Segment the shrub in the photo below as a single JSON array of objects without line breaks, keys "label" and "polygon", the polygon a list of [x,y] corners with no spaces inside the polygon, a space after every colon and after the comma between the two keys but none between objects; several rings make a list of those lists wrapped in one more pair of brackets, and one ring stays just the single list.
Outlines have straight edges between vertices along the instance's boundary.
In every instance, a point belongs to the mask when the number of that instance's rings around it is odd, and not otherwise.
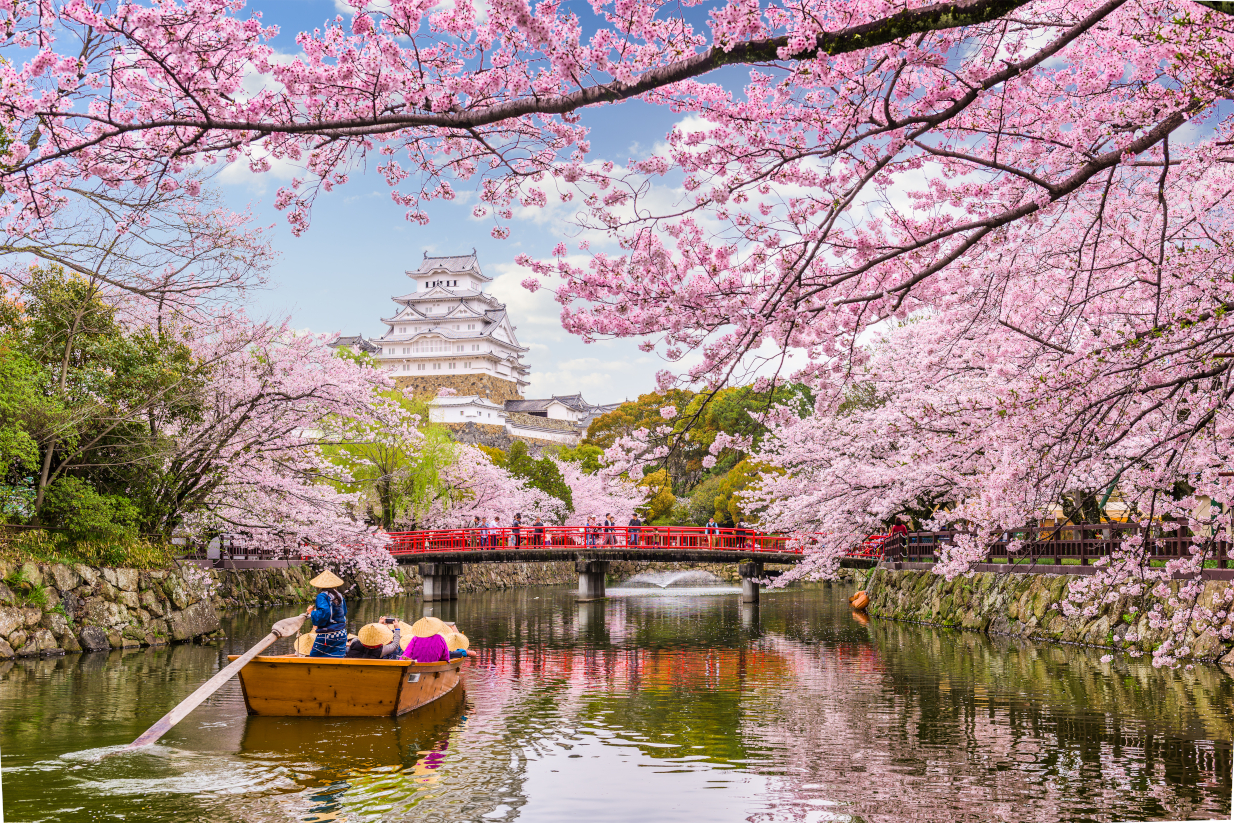
[{"label": "shrub", "polygon": [[62,530],[71,538],[79,541],[97,539],[111,540],[136,537],[139,511],[131,501],[121,496],[100,494],[87,482],[75,477],[62,477],[49,486],[43,509],[43,516],[48,525]]}]

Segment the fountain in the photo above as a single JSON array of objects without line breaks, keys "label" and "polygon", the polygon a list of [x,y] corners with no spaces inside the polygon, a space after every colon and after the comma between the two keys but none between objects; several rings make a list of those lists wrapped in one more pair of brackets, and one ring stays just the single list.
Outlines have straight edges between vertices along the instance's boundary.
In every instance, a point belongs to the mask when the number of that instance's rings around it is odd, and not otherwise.
[{"label": "fountain", "polygon": [[621,583],[621,587],[657,587],[663,589],[671,587],[700,587],[724,585],[725,581],[714,574],[703,570],[690,570],[640,573]]}]

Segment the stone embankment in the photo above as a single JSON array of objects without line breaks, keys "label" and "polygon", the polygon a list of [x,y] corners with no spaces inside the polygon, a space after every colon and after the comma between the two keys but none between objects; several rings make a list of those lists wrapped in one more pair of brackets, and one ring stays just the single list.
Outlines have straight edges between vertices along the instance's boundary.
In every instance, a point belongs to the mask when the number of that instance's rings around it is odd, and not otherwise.
[{"label": "stone embankment", "polygon": [[[0,659],[161,645],[210,637],[219,630],[221,615],[233,610],[291,604],[308,605],[317,592],[308,582],[317,572],[312,566],[204,572],[188,564],[179,569],[151,570],[105,568],[77,565],[0,562]],[[459,584],[462,593],[530,586],[576,584],[578,578],[573,561],[465,565]],[[718,564],[686,565],[629,561],[611,564],[610,577],[617,581],[641,572],[701,568],[729,581],[737,580],[736,566]],[[396,574],[403,593],[420,594],[422,582],[416,565],[400,566]],[[348,597],[373,598],[379,594],[363,581],[356,581],[357,591]]]},{"label": "stone embankment", "polygon": [[105,568],[77,565],[0,562],[0,658],[23,657],[155,645],[195,639],[218,631],[219,613],[208,596],[208,588],[191,572]]},{"label": "stone embankment", "polygon": [[[1102,605],[1095,617],[1066,616],[1054,606],[1064,600],[1067,584],[1075,578],[1069,575],[983,572],[949,581],[929,570],[893,570],[878,568],[865,587],[871,600],[866,613],[877,617],[1049,641],[1151,653],[1161,642],[1164,634],[1153,629],[1144,613],[1160,601],[1150,596],[1142,603],[1123,598]],[[1190,658],[1234,665],[1234,643],[1223,640],[1211,629],[1200,636],[1189,635]],[[1199,605],[1210,606],[1232,583],[1222,580],[1206,581]],[[1115,637],[1124,638],[1129,633],[1138,638],[1134,643],[1116,642]],[[1224,619],[1234,626],[1234,612]]]}]

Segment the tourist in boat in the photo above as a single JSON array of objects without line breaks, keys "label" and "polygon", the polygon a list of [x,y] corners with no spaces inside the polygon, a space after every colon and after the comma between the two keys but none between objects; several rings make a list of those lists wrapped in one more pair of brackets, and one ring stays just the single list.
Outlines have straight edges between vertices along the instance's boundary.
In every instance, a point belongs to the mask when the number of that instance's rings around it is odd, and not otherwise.
[{"label": "tourist in boat", "polygon": [[349,644],[345,657],[349,658],[372,659],[395,659],[399,657],[400,650],[395,640],[393,630],[388,626],[381,623],[370,623],[362,627],[359,631],[356,639]]},{"label": "tourist in boat", "polygon": [[316,636],[309,657],[342,657],[346,654],[347,642],[346,620],[347,612],[345,601],[339,589],[345,582],[327,569],[311,580],[310,585],[320,589],[313,606],[305,611],[314,626]]},{"label": "tourist in boat", "polygon": [[457,632],[453,632],[446,636],[446,640],[450,659],[456,659],[468,656],[469,642],[468,638],[462,634]]},{"label": "tourist in boat", "polygon": [[420,663],[445,662],[449,660],[449,648],[444,635],[451,633],[448,627],[437,618],[425,617],[412,624],[411,629],[412,638],[403,653],[402,657]]}]

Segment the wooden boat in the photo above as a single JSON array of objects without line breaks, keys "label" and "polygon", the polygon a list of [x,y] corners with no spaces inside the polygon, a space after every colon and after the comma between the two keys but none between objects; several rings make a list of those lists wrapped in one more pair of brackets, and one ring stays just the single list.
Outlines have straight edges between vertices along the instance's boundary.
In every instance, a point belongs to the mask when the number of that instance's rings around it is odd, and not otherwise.
[{"label": "wooden boat", "polygon": [[285,656],[257,656],[238,672],[248,714],[263,716],[340,717],[399,716],[433,702],[461,687],[461,670],[466,658],[436,663],[415,663],[411,661]]},{"label": "wooden boat", "polygon": [[400,717],[291,717],[251,716],[244,722],[238,750],[246,754],[284,759],[302,757],[305,752],[313,752],[314,762],[332,773],[381,766],[401,766],[410,768],[421,758],[421,754],[447,739],[464,711],[465,693],[464,688],[456,688],[440,698]]}]

